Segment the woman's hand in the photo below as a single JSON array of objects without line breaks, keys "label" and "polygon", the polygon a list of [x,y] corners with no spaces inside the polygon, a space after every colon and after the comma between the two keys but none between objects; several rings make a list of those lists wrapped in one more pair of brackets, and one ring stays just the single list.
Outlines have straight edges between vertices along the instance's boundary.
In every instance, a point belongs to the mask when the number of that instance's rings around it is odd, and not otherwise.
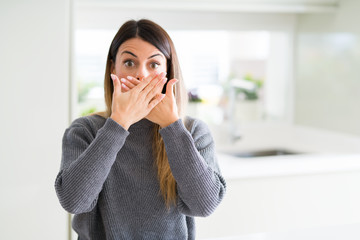
[{"label": "woman's hand", "polygon": [[174,84],[178,81],[177,79],[173,79],[168,82],[166,89],[166,92],[165,96],[160,103],[155,106],[152,110],[146,117],[149,120],[160,125],[163,128],[173,123],[179,119],[178,113],[178,109],[176,104],[176,100],[174,95],[173,88]]},{"label": "woman's hand", "polygon": [[141,81],[136,78],[129,76],[127,76],[127,79],[123,78],[120,79],[121,83],[121,90],[122,92],[126,92],[138,85],[140,82]]},{"label": "woman's hand", "polygon": [[120,83],[120,81],[116,75],[112,74],[111,76],[113,80],[114,88],[112,103],[112,113],[110,117],[125,128],[126,130],[134,123],[140,120],[149,114],[152,109],[166,96],[161,94],[161,90],[166,82],[166,79],[164,79],[165,73],[160,73],[162,74],[148,76],[131,89],[130,89],[125,92],[126,88],[125,89],[126,85]]}]

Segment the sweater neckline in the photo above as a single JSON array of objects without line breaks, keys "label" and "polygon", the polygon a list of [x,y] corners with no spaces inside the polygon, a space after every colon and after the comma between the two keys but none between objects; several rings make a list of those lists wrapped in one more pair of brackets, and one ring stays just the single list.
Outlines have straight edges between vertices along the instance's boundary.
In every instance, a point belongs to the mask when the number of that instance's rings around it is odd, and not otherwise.
[{"label": "sweater neckline", "polygon": [[130,130],[132,128],[150,128],[154,127],[155,123],[154,123],[149,120],[145,118],[144,118],[139,121],[135,123],[130,126]]}]

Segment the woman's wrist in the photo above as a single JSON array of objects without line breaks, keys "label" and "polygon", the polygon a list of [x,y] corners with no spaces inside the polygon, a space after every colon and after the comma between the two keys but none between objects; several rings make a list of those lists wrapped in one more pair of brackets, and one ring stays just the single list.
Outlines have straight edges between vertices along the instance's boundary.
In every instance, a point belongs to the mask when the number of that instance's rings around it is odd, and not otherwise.
[{"label": "woman's wrist", "polygon": [[175,117],[168,119],[160,124],[159,124],[161,128],[164,128],[172,124],[178,120],[179,120],[179,117]]},{"label": "woman's wrist", "polygon": [[126,130],[128,130],[131,125],[132,124],[123,119],[118,117],[117,116],[112,114],[112,115],[109,117],[123,127]]}]

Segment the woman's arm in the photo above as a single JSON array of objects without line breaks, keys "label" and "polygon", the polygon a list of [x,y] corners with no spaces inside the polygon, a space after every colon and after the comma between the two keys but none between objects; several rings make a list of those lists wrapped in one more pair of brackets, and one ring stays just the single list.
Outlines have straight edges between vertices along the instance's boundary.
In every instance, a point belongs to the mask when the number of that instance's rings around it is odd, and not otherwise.
[{"label": "woman's arm", "polygon": [[221,175],[216,159],[214,142],[207,126],[202,121],[193,121],[189,132],[180,119],[174,123],[160,130],[160,133],[163,137],[170,166],[172,173],[177,183],[178,197],[178,209],[183,213],[190,216],[208,216],[214,211],[224,197],[226,186],[225,180]]},{"label": "woman's arm", "polygon": [[63,137],[62,154],[61,168],[55,181],[55,189],[60,202],[64,209],[70,213],[77,214],[91,211],[97,203],[98,196],[116,158],[117,153],[122,147],[129,132],[122,127],[109,117],[103,126],[95,134],[88,119],[81,118],[74,121],[70,127],[65,132]]}]

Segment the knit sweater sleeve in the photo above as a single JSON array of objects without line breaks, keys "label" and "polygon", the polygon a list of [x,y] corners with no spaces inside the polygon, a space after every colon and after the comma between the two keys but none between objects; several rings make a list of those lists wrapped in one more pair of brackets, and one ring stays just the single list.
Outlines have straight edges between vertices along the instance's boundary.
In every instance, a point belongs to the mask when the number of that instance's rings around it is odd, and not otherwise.
[{"label": "knit sweater sleeve", "polygon": [[62,146],[62,158],[60,170],[55,181],[55,189],[60,202],[64,209],[70,213],[77,214],[91,211],[95,206],[97,202],[98,196],[114,162],[117,154],[123,145],[129,133],[109,117],[98,131],[88,118],[79,118],[73,122],[69,128],[65,130]]},{"label": "knit sweater sleeve", "polygon": [[164,141],[170,167],[173,175],[177,183],[178,199],[177,206],[180,212],[189,216],[208,216],[214,211],[224,197],[226,187],[226,183],[220,172],[216,158],[214,142],[210,132],[206,124],[198,120],[193,120],[187,130],[181,119],[159,131],[162,136]]}]

